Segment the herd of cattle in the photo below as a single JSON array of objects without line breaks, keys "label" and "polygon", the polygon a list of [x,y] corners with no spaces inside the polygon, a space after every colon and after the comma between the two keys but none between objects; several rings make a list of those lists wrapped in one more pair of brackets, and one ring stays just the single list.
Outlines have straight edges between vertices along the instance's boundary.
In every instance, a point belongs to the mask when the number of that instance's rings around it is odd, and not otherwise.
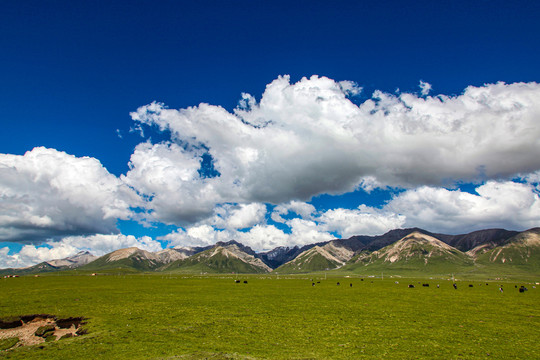
[{"label": "herd of cattle", "polygon": [[[516,284],[515,287],[521,293],[528,291],[528,288],[523,285],[521,285],[518,289],[518,286]],[[457,283],[454,282],[452,285],[455,290],[459,289],[458,288]],[[505,292],[504,291],[502,283],[499,287],[499,291],[501,292]],[[430,286],[429,283],[423,283],[422,286],[424,287],[428,287]],[[412,284],[410,284],[409,283],[408,288],[412,288],[416,287]],[[471,288],[475,285],[472,284],[468,284],[468,287]],[[441,285],[437,284],[437,288],[441,287],[439,286]],[[490,284],[488,283],[484,284],[487,286]],[[536,288],[536,286],[533,286],[533,288]]]},{"label": "herd of cattle", "polygon": [[[518,288],[517,284],[515,287],[521,293],[528,291],[528,288],[523,285],[522,285]],[[458,288],[458,284],[454,282],[452,285],[455,290],[459,289]],[[502,283],[499,287],[499,292],[504,292],[503,286]],[[422,287],[428,287],[431,285],[428,283],[422,283]],[[408,288],[415,288],[415,284],[410,284],[409,283]],[[475,286],[472,284],[468,284],[469,289]],[[440,288],[440,284],[437,284],[435,287]],[[399,284],[399,282],[395,280],[395,284]],[[337,282],[337,286],[340,286],[340,282]],[[350,287],[353,287],[352,283],[350,283]],[[489,282],[484,285],[489,286]],[[532,288],[537,288],[533,284]],[[312,283],[312,286],[315,286],[315,283]],[[360,280],[363,281],[363,279]],[[316,282],[319,283],[321,282]]]},{"label": "herd of cattle", "polygon": [[[528,288],[523,285],[521,285],[518,289],[518,285],[515,285],[515,288],[521,293],[525,293],[523,292],[528,291]],[[311,281],[311,285],[314,286],[321,283],[321,281],[314,282],[312,278]],[[455,290],[457,290],[458,286],[456,282],[455,281],[452,285]],[[431,285],[428,283],[421,283],[422,287],[428,287]],[[500,292],[504,292],[503,285],[499,285],[499,290]],[[409,283],[408,288],[415,288],[415,284],[410,284]],[[234,280],[235,283],[240,283],[243,281],[239,280]],[[472,284],[468,284],[469,289],[475,286]],[[246,284],[249,282],[245,279],[242,283]],[[339,286],[342,284],[338,281],[335,285]],[[349,287],[353,287],[353,283],[349,283]],[[437,284],[435,287],[440,288],[440,284]],[[395,284],[399,284],[399,282],[395,280]],[[489,282],[484,285],[489,286]],[[533,284],[532,288],[537,288]],[[359,280],[364,281],[364,278]],[[370,282],[373,283],[373,281]],[[417,283],[420,284],[420,282]]]}]

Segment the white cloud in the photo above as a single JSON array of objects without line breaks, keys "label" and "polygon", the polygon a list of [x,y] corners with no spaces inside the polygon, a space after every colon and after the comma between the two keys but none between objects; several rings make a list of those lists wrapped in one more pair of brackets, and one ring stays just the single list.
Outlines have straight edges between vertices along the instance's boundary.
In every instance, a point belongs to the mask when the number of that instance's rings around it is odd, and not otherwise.
[{"label": "white cloud", "polygon": [[[130,158],[130,172],[118,178],[111,174],[95,158],[74,156],[52,149],[36,148],[23,156],[0,154],[0,240],[28,242],[48,241],[45,247],[28,245],[15,256],[0,250],[7,262],[27,263],[85,248],[106,253],[128,245],[158,249],[160,242],[119,235],[94,235],[116,233],[116,220],[134,218],[183,226],[181,230],[163,237],[172,244],[205,245],[236,239],[258,250],[330,240],[334,233],[344,237],[360,234],[379,234],[399,226],[420,226],[432,231],[451,232],[471,230],[493,226],[520,229],[539,224],[540,158],[540,85],[535,83],[493,84],[468,88],[459,96],[429,96],[431,85],[420,81],[421,96],[405,93],[395,95],[376,91],[371,99],[355,105],[349,98],[362,91],[355,83],[316,76],[291,84],[288,75],[269,83],[259,102],[250,94],[243,94],[238,108],[231,113],[221,107],[206,104],[179,110],[167,109],[163,104],[155,103],[139,108],[132,116],[135,129],[144,136],[144,125],[156,126],[171,133],[171,140],[157,144],[146,142],[138,145]],[[363,206],[353,210],[336,208],[322,213],[306,201],[318,194],[341,194],[361,188],[368,191],[389,186],[404,190],[380,209]],[[443,188],[455,182],[485,183],[473,194]],[[208,177],[200,174],[204,154],[210,154],[219,177]],[[273,220],[289,228],[287,232],[266,223],[266,203],[276,205],[271,215]],[[132,214],[133,206],[147,209],[144,214]],[[524,183],[505,181],[520,175]]]},{"label": "white cloud", "polygon": [[294,213],[298,215],[303,219],[311,219],[316,210],[314,206],[305,202],[298,201],[294,201],[294,200],[286,204],[281,204],[275,207],[271,215],[272,220],[276,222],[285,223],[286,221],[282,216],[290,213],[290,212]]},{"label": "white cloud", "polygon": [[420,81],[419,86],[421,90],[421,95],[423,96],[427,96],[432,89],[432,85],[426,82],[422,81]]},{"label": "white cloud", "polygon": [[226,204],[216,207],[215,212],[215,216],[209,220],[211,224],[219,228],[231,229],[241,229],[250,228],[265,221],[266,211],[267,213],[266,205],[259,203],[253,203],[249,204],[240,204],[238,205]]},{"label": "white cloud", "polygon": [[[280,204],[292,201],[305,201],[320,193],[339,194],[361,187],[369,191],[377,187],[414,188],[420,186],[446,186],[458,181],[477,181],[506,178],[540,169],[540,142],[540,127],[537,120],[540,116],[540,85],[535,83],[495,84],[468,88],[459,96],[420,96],[404,93],[397,96],[377,91],[372,98],[357,106],[347,98],[353,85],[316,76],[291,84],[287,75],[268,84],[259,104],[251,95],[244,94],[240,105],[232,114],[221,107],[206,104],[179,110],[167,109],[162,104],[154,103],[140,108],[131,116],[137,124],[155,125],[172,133],[171,144],[139,145],[131,160],[132,169],[123,179],[140,192],[154,197],[149,204],[155,219],[176,224],[192,223],[213,215],[214,205],[225,203],[263,203]],[[202,153],[201,149],[208,149],[220,177],[202,179],[198,174]],[[428,90],[427,82],[423,87],[424,92]]]},{"label": "white cloud", "polygon": [[185,229],[181,228],[164,236],[159,237],[158,240],[166,241],[171,246],[209,246],[214,244],[219,241],[228,241],[234,239],[235,231],[225,230],[219,230],[208,224],[199,224],[190,226]]},{"label": "white cloud", "polygon": [[21,267],[27,265],[19,265],[18,260],[16,255],[13,255],[13,256],[9,254],[10,249],[7,247],[2,247],[4,248],[0,248],[0,268],[16,268]]},{"label": "white cloud", "polygon": [[338,83],[341,89],[346,95],[351,96],[355,96],[360,94],[362,90],[362,88],[358,86],[359,85],[351,81],[341,81]]},{"label": "white cloud", "polygon": [[321,223],[321,227],[329,231],[338,233],[343,238],[348,238],[355,235],[380,235],[390,230],[402,227],[405,222],[405,216],[382,210],[361,205],[358,209],[344,209],[340,208],[329,210],[322,214],[317,220]]},{"label": "white cloud", "polygon": [[175,223],[179,224],[195,222],[212,215],[215,204],[226,201],[213,186],[213,179],[202,179],[198,172],[201,160],[199,150],[188,151],[175,144],[158,144],[142,143],[137,146],[131,157],[130,165],[131,169],[126,175],[120,177],[124,182],[136,189],[147,197],[146,204],[147,209],[152,210],[151,218],[169,224]]},{"label": "white cloud", "polygon": [[540,201],[538,191],[532,185],[508,181],[504,182],[490,181],[476,188],[477,194],[472,194],[458,190],[449,190],[440,188],[424,187],[406,191],[393,199],[384,207],[385,211],[400,214],[406,218],[405,225],[422,227],[432,231],[437,231],[451,233],[464,232],[495,227],[508,229],[523,230],[537,226],[540,222]]},{"label": "white cloud", "polygon": [[236,240],[245,245],[249,246],[256,251],[263,251],[270,250],[279,246],[293,246],[297,245],[301,246],[312,243],[330,240],[334,238],[332,235],[320,229],[315,222],[295,218],[287,222],[291,230],[288,234],[273,225],[261,224],[255,225],[247,231],[229,230],[221,230],[207,224],[200,224],[181,229],[159,238],[159,240],[167,241],[172,246],[208,246],[220,241],[226,242],[232,240]]},{"label": "white cloud", "polygon": [[537,190],[539,190],[540,192],[540,170],[533,173],[522,176],[523,179],[528,183],[534,185],[536,185]]},{"label": "white cloud", "polygon": [[249,246],[256,251],[268,251],[280,246],[296,246],[295,239],[291,239],[289,235],[272,225],[256,225],[247,232],[237,233],[235,237],[240,242]]},{"label": "white cloud", "polygon": [[104,168],[97,159],[86,157],[80,158],[52,149],[38,147],[21,156],[16,155],[0,154],[0,240],[32,242],[72,235],[117,232],[116,225],[117,219],[128,219],[131,215],[130,207],[140,205],[140,200],[137,194]]},{"label": "white cloud", "polygon": [[18,253],[9,254],[9,249],[7,246],[0,250],[0,268],[17,268],[30,266],[46,261],[68,257],[76,253],[77,250],[68,245],[62,244],[57,244],[53,247],[48,247],[44,246],[38,247],[31,245],[24,245]]},{"label": "white cloud", "polygon": [[97,235],[85,236],[75,236],[63,238],[59,243],[54,242],[50,242],[49,245],[54,246],[61,246],[63,245],[70,246],[77,250],[75,253],[82,250],[88,251],[97,256],[101,256],[116,250],[124,248],[134,247],[153,252],[162,250],[161,243],[147,236],[145,236],[138,238],[132,235],[114,234],[109,235],[95,234]]},{"label": "white cloud", "polygon": [[[294,218],[282,219],[289,231],[284,231],[273,225],[263,224],[267,207],[257,203],[246,205],[227,205],[218,208],[213,218],[174,232],[160,238],[173,246],[206,246],[235,239],[257,251],[265,251],[280,246],[300,246],[334,239],[336,234],[343,238],[359,235],[378,235],[399,227],[420,227],[432,231],[454,234],[494,227],[522,230],[536,226],[540,223],[540,203],[539,192],[533,184],[508,181],[490,181],[476,188],[476,194],[426,186],[400,192],[381,209],[361,205],[358,209],[337,208],[318,213],[310,203],[292,202],[274,207],[274,214],[282,215],[293,213]],[[103,255],[115,250],[134,246],[150,251],[159,251],[162,247],[161,243],[148,237],[137,238],[123,235],[94,235],[90,236],[69,236],[57,241],[49,241],[43,246],[25,245],[18,253],[10,254],[7,247],[0,249],[0,267],[18,267],[31,265],[44,261],[70,256],[82,250],[87,250],[97,255]]]},{"label": "white cloud", "polygon": [[295,218],[287,221],[287,225],[291,228],[290,241],[293,245],[303,245],[326,241],[332,240],[336,237],[325,231],[317,222],[303,219]]}]

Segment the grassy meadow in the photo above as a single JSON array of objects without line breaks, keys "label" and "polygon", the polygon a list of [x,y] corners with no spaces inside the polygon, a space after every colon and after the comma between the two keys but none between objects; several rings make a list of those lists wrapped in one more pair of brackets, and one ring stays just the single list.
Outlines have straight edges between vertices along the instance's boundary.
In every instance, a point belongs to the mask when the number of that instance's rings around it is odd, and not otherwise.
[{"label": "grassy meadow", "polygon": [[[0,279],[0,316],[47,313],[63,316],[87,316],[87,335],[29,347],[20,347],[0,352],[0,358],[15,359],[329,359],[540,359],[540,287],[521,293],[513,286],[523,284],[515,281],[459,281],[457,290],[446,280],[386,278],[328,277],[325,281],[323,275],[285,276],[267,275],[237,276],[249,284],[233,282],[236,276],[210,276],[150,274],[120,274],[101,276],[75,275],[56,275]],[[502,294],[498,287],[502,283],[505,290]],[[408,289],[407,284],[414,284],[416,288]],[[426,281],[431,287],[421,287]]]}]

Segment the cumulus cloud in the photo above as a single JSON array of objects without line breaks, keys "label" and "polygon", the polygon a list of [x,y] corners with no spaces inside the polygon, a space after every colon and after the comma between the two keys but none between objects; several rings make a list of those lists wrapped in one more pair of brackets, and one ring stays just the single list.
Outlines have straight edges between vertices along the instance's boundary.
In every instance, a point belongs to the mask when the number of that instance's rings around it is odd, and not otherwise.
[{"label": "cumulus cloud", "polygon": [[256,251],[267,251],[280,246],[293,246],[297,244],[292,240],[291,242],[290,236],[283,231],[277,228],[273,225],[257,225],[247,232],[237,233],[235,238],[239,240],[241,243],[246,244]]},{"label": "cumulus cloud", "polygon": [[380,235],[390,230],[402,227],[405,223],[406,217],[393,212],[374,208],[362,205],[357,209],[344,209],[340,208],[328,210],[317,219],[320,224],[321,228],[325,229],[329,231],[338,233],[341,237],[346,238],[356,235]]},{"label": "cumulus cloud", "polygon": [[273,225],[263,224],[258,224],[246,231],[242,231],[227,229],[218,229],[213,226],[206,224],[198,224],[177,230],[167,235],[160,237],[159,240],[166,241],[171,246],[208,246],[220,241],[226,242],[233,239],[238,241],[245,245],[249,246],[256,251],[263,251],[270,250],[279,246],[302,246],[308,244],[334,239],[335,237],[320,227],[316,222],[297,218],[286,221],[290,231],[285,232]]},{"label": "cumulus cloud", "polygon": [[422,81],[420,81],[419,86],[421,90],[421,95],[426,96],[427,96],[432,89],[432,85],[426,82]]},{"label": "cumulus cloud", "polygon": [[272,225],[265,225],[259,224],[244,232],[235,230],[217,229],[212,226],[205,224],[200,224],[181,229],[159,238],[159,240],[167,241],[170,246],[208,246],[220,241],[226,242],[232,240],[236,240],[245,245],[249,246],[256,251],[270,250],[278,246],[288,246],[293,245],[294,239],[292,242],[290,235]]},{"label": "cumulus cloud", "polygon": [[212,245],[219,241],[228,241],[234,239],[234,232],[227,230],[219,230],[207,224],[199,224],[184,228],[180,228],[175,231],[164,236],[159,237],[158,239],[167,242],[169,246],[207,246]]},{"label": "cumulus cloud", "polygon": [[[222,203],[260,203],[283,204],[293,200],[306,201],[319,193],[340,194],[362,188],[368,191],[378,187],[414,188],[420,186],[446,186],[458,182],[496,180],[536,171],[540,168],[540,144],[537,140],[540,136],[540,85],[535,83],[491,84],[480,87],[469,87],[459,96],[427,96],[430,84],[422,83],[423,96],[405,93],[396,95],[375,91],[372,98],[358,105],[348,97],[360,89],[349,83],[315,76],[291,84],[288,76],[283,76],[268,84],[259,102],[250,94],[244,94],[238,108],[231,113],[221,107],[207,104],[176,110],[155,102],[140,108],[131,115],[137,125],[156,126],[171,133],[170,143],[153,145],[141,144],[132,156],[131,169],[123,179],[141,193],[150,196],[149,208],[156,220],[179,224],[195,222],[212,215],[214,205]],[[205,152],[211,155],[216,170],[221,175],[211,178],[200,177],[198,171]],[[156,174],[171,174],[157,179]]]},{"label": "cumulus cloud", "polygon": [[[47,242],[46,246],[27,245],[15,256],[0,248],[4,262],[27,263],[84,249],[105,253],[128,245],[158,250],[159,244],[151,239],[115,236],[117,219],[135,219],[183,226],[179,230],[164,237],[172,245],[206,245],[236,239],[258,250],[267,250],[276,246],[300,245],[360,234],[379,234],[400,226],[420,226],[432,231],[459,232],[487,227],[528,228],[539,224],[540,134],[540,85],[536,83],[492,84],[467,88],[458,96],[431,95],[431,84],[420,82],[421,94],[374,92],[371,98],[359,104],[350,100],[362,90],[355,83],[314,76],[292,83],[287,75],[268,84],[259,102],[251,94],[243,94],[238,107],[232,111],[207,104],[176,110],[159,103],[147,104],[131,114],[134,121],[133,129],[144,137],[147,125],[171,135],[169,140],[154,144],[149,141],[137,145],[130,159],[130,170],[119,178],[112,175],[94,158],[73,156],[53,149],[36,148],[22,156],[0,154],[0,241]],[[361,189],[368,192],[378,188],[399,189],[399,193],[380,209],[361,205],[355,209],[334,209],[319,213],[308,201],[317,194],[341,194]],[[475,194],[449,189],[458,182],[480,183]],[[267,204],[275,205],[270,215],[277,227],[266,223]],[[143,208],[143,213],[133,214],[132,207]],[[520,182],[507,181],[520,176]]]},{"label": "cumulus cloud", "polygon": [[0,268],[9,268],[11,267],[16,268],[29,266],[46,261],[68,257],[76,253],[76,250],[70,246],[62,244],[62,245],[57,244],[53,247],[45,247],[47,246],[38,247],[31,245],[26,245],[17,253],[9,254],[9,248],[7,247],[0,249]]},{"label": "cumulus cloud", "polygon": [[[290,203],[277,205],[271,215],[272,220],[276,222],[285,224],[291,228],[293,233],[299,234],[306,224],[310,225],[309,230],[317,229],[323,238],[333,237],[329,234],[336,234],[340,237],[347,238],[354,235],[377,235],[402,226],[405,221],[405,217],[392,212],[362,205],[355,209],[351,209],[337,208],[328,210],[324,212],[319,212],[312,204],[296,201],[291,201]],[[286,219],[282,216],[292,214],[292,219]]]},{"label": "cumulus cloud", "polygon": [[393,199],[385,206],[383,210],[404,216],[406,226],[414,226],[423,227],[429,230],[451,233],[472,231],[492,227],[522,230],[540,225],[540,202],[538,189],[530,184],[507,181],[502,182],[490,181],[476,188],[476,195],[458,190],[450,190],[425,186],[405,191]]},{"label": "cumulus cloud", "polygon": [[[355,209],[337,208],[319,212],[310,203],[292,202],[274,207],[273,213],[278,215],[288,230],[279,229],[275,226],[262,223],[268,209],[262,204],[228,205],[219,208],[213,218],[178,230],[160,238],[171,246],[208,246],[220,241],[236,240],[258,251],[265,251],[280,246],[298,246],[357,235],[379,235],[396,228],[417,226],[432,231],[454,234],[494,227],[521,230],[536,226],[540,223],[540,202],[539,193],[534,184],[508,181],[490,181],[477,187],[474,194],[458,190],[451,190],[426,186],[401,192],[380,209],[362,205]],[[148,237],[137,238],[123,235],[94,235],[90,236],[70,236],[57,241],[49,241],[43,246],[25,245],[18,253],[10,254],[7,247],[0,249],[0,267],[16,267],[32,265],[44,261],[70,256],[82,250],[87,250],[97,255],[102,255],[118,249],[135,246],[150,251],[159,251],[162,247],[161,243]],[[280,215],[290,215],[284,220]]]},{"label": "cumulus cloud", "polygon": [[236,205],[228,204],[224,204],[215,208],[215,216],[208,221],[210,223],[217,228],[228,229],[241,229],[250,228],[265,221],[266,214],[267,210],[266,205],[259,203],[254,203],[250,204],[240,204]]},{"label": "cumulus cloud", "polygon": [[282,216],[290,213],[294,213],[298,215],[303,219],[310,219],[316,211],[315,207],[308,203],[294,200],[286,204],[281,204],[275,207],[271,215],[273,221],[281,223],[285,223],[286,221]]},{"label": "cumulus cloud", "polygon": [[[258,224],[246,231],[237,231],[233,229],[219,229],[208,223],[191,226],[168,235],[160,239],[168,241],[173,245],[211,245],[218,241],[226,241],[235,239],[251,247],[257,251],[268,250],[277,246],[287,246],[302,245],[357,235],[379,235],[396,228],[413,227],[420,227],[430,231],[455,234],[489,228],[503,228],[517,230],[523,230],[540,225],[540,191],[534,183],[507,181],[489,181],[484,184],[477,186],[474,194],[456,189],[448,189],[425,186],[400,192],[380,208],[361,205],[356,209],[335,208],[325,211],[318,211],[309,203],[294,201],[274,207],[271,216],[273,220],[287,227],[286,232],[272,225]],[[534,179],[534,173],[526,178]]]},{"label": "cumulus cloud", "polygon": [[295,245],[303,245],[332,240],[336,238],[322,227],[317,222],[313,221],[295,218],[286,222],[291,229],[290,242]]},{"label": "cumulus cloud", "polygon": [[203,179],[198,172],[200,165],[202,153],[195,149],[189,151],[176,144],[151,144],[147,142],[138,145],[131,157],[130,164],[131,169],[126,176],[120,176],[123,181],[136,189],[145,196],[145,207],[152,212],[152,218],[168,224],[175,223],[179,224],[196,222],[213,214],[214,205],[225,201],[214,188],[211,179],[207,180]]},{"label": "cumulus cloud", "polygon": [[537,190],[540,190],[540,170],[535,172],[521,177],[523,179],[528,183],[534,185],[536,185]]},{"label": "cumulus cloud", "polygon": [[88,157],[79,158],[53,149],[37,147],[21,156],[0,153],[0,240],[5,241],[37,242],[72,235],[77,235],[101,233],[117,233],[116,219],[128,219],[131,215],[130,207],[140,205],[140,199],[136,193],[104,168],[98,160]]},{"label": "cumulus cloud", "polygon": [[338,83],[342,91],[347,95],[352,97],[360,94],[362,90],[362,88],[358,86],[359,85],[351,81],[341,81]]},{"label": "cumulus cloud", "polygon": [[162,250],[162,246],[160,242],[153,239],[151,237],[145,236],[138,238],[132,235],[114,234],[95,234],[97,235],[85,236],[73,236],[64,238],[58,243],[48,243],[52,246],[60,246],[64,245],[73,247],[77,252],[83,250],[88,251],[97,256],[101,256],[116,250],[124,248],[134,247],[153,252]]}]

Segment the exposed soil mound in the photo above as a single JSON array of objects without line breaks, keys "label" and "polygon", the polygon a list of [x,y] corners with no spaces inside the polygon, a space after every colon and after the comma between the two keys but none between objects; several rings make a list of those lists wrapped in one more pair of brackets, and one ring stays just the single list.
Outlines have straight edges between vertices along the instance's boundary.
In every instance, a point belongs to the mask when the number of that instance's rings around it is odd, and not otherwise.
[{"label": "exposed soil mound", "polygon": [[56,316],[47,314],[35,314],[31,315],[13,316],[0,319],[0,344],[4,345],[0,350],[21,346],[29,346],[39,344],[46,341],[53,341],[86,334],[86,330],[81,327],[86,319],[82,317],[73,317],[58,319]]}]

